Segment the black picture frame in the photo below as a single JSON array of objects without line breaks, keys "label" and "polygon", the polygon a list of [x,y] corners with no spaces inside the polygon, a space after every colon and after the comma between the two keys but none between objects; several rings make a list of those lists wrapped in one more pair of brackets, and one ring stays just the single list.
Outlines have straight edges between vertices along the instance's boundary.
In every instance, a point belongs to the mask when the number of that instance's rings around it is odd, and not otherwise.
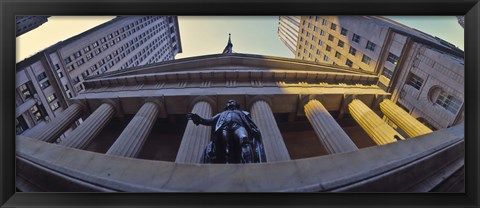
[{"label": "black picture frame", "polygon": [[[478,166],[480,157],[478,112],[479,77],[480,37],[480,4],[478,0],[391,0],[387,1],[379,0],[302,0],[298,1],[288,0],[232,0],[227,2],[220,0],[206,0],[202,1],[188,0],[167,1],[149,0],[99,0],[95,1],[83,0],[58,1],[54,0],[0,0],[0,49],[0,83],[1,87],[0,98],[0,182],[0,206],[5,207],[126,207],[203,207],[222,206],[242,207],[246,206],[271,207],[391,207],[479,207],[479,195]],[[346,193],[15,193],[15,140],[14,115],[15,57],[15,15],[314,15],[312,14],[333,15],[465,15],[465,90],[466,94],[465,103],[466,113],[465,117],[466,151],[465,167],[466,173],[466,193],[451,194],[429,193],[360,193],[356,194]]]}]

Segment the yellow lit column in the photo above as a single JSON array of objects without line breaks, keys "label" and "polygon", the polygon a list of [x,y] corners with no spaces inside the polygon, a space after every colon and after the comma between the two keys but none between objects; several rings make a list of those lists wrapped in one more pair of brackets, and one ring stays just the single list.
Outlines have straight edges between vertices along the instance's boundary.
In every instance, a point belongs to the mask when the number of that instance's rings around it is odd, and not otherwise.
[{"label": "yellow lit column", "polygon": [[115,111],[114,107],[109,103],[104,103],[96,109],[87,119],[68,135],[65,139],[58,143],[60,145],[80,149],[84,149],[92,140],[109,122],[113,118]]},{"label": "yellow lit column", "polygon": [[[205,148],[209,141],[211,137],[211,126],[206,126],[200,125],[196,126],[192,121],[188,121],[179,149],[177,155],[175,162],[180,163],[197,163],[201,162]],[[212,115],[212,108],[209,102],[203,101],[199,101],[195,103],[195,104],[191,112],[199,115],[204,118],[210,118]]]},{"label": "yellow lit column", "polygon": [[280,161],[290,160],[290,157],[282,136],[279,129],[274,117],[271,109],[268,103],[263,100],[258,100],[253,103],[251,109],[251,113],[252,121],[256,124],[259,129],[262,136],[262,140],[265,152],[267,162]]},{"label": "yellow lit column", "polygon": [[106,153],[108,155],[113,155],[127,157],[137,157],[141,150],[146,140],[152,129],[157,117],[159,111],[159,107],[157,103],[153,102],[146,102],[139,110],[134,117]]},{"label": "yellow lit column", "polygon": [[313,99],[308,102],[304,107],[305,113],[320,141],[326,150],[329,154],[333,154],[342,152],[346,152],[358,150],[358,148],[352,141],[322,104],[322,103],[317,100]]},{"label": "yellow lit column", "polygon": [[74,103],[49,122],[44,128],[39,129],[40,132],[33,132],[27,136],[41,140],[41,141],[52,142],[62,135],[72,124],[74,122],[79,119],[83,112],[83,108],[79,103]]},{"label": "yellow lit column", "polygon": [[401,129],[410,137],[414,137],[433,132],[427,127],[412,116],[401,108],[392,102],[391,100],[386,99],[380,103],[380,108],[384,115],[386,116]]},{"label": "yellow lit column", "polygon": [[355,98],[348,106],[351,115],[357,122],[374,141],[377,145],[381,145],[391,143],[397,141],[396,137],[404,141],[404,138],[383,120],[374,112],[366,105],[361,101]]}]

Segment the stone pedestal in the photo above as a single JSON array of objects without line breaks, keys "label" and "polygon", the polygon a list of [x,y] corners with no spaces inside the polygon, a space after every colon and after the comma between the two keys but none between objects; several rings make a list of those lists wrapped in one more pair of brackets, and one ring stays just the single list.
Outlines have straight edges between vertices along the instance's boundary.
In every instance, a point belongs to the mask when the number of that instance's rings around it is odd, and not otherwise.
[{"label": "stone pedestal", "polygon": [[30,136],[30,137],[38,139],[42,141],[51,142],[55,141],[58,138],[71,126],[73,122],[80,118],[83,112],[83,108],[80,104],[74,103],[62,112],[51,121],[44,127],[35,132],[33,132],[25,136]]},{"label": "stone pedestal", "polygon": [[86,120],[68,135],[65,139],[58,143],[58,144],[69,147],[80,149],[84,149],[91,141],[103,129],[114,116],[115,110],[111,103],[104,103],[96,109]]},{"label": "stone pedestal", "polygon": [[253,121],[259,129],[262,136],[263,144],[266,156],[267,162],[280,161],[290,160],[290,157],[282,136],[279,129],[274,117],[271,109],[268,103],[262,100],[259,100],[252,104],[251,111],[251,116]]},{"label": "stone pedestal", "polygon": [[372,139],[377,145],[381,145],[391,143],[397,141],[395,136],[401,140],[405,139],[383,120],[361,101],[355,98],[348,106],[351,115],[364,130]]},{"label": "stone pedestal", "polygon": [[352,141],[322,104],[322,103],[315,99],[309,101],[304,107],[306,115],[319,139],[326,151],[330,154],[353,151],[358,150],[358,148]]},{"label": "stone pedestal", "polygon": [[[196,126],[192,121],[188,121],[177,155],[175,162],[180,163],[197,163],[201,162],[204,150],[211,137],[211,126],[206,126],[200,125]],[[204,118],[208,118],[212,117],[212,107],[208,102],[204,101],[198,101],[194,106],[191,112],[195,113]]]},{"label": "stone pedestal", "polygon": [[159,111],[159,107],[156,103],[152,102],[146,102],[139,110],[134,117],[106,153],[108,155],[113,155],[127,157],[137,157],[141,150],[147,138],[150,133],[155,122]]},{"label": "stone pedestal", "polygon": [[414,137],[433,132],[427,127],[412,116],[401,108],[392,102],[391,100],[386,99],[380,104],[380,108],[384,115],[386,116],[401,129],[410,137]]}]

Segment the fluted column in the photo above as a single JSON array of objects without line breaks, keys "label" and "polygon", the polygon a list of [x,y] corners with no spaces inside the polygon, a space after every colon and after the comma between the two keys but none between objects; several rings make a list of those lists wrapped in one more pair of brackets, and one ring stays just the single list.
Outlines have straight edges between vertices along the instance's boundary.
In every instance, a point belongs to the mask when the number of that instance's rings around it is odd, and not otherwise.
[{"label": "fluted column", "polygon": [[342,152],[346,152],[358,150],[358,148],[352,141],[349,137],[327,110],[322,103],[317,100],[313,99],[308,102],[304,107],[306,115],[319,139],[329,154],[333,154]]},{"label": "fluted column", "polygon": [[271,109],[268,103],[262,100],[257,100],[259,101],[254,102],[251,108],[251,116],[253,121],[259,129],[261,134],[267,162],[291,160],[282,136],[279,129],[274,117]]},{"label": "fluted column", "polygon": [[384,115],[386,116],[401,129],[410,137],[414,137],[433,132],[427,127],[412,116],[401,108],[395,104],[390,100],[386,99],[380,103],[380,108]]},{"label": "fluted column", "polygon": [[99,132],[107,125],[114,115],[115,111],[113,105],[108,103],[104,103],[96,109],[87,119],[74,130],[63,140],[58,144],[65,146],[80,149],[84,149]]},{"label": "fluted column", "polygon": [[27,136],[38,139],[42,141],[51,142],[55,141],[58,138],[71,126],[73,122],[80,118],[83,112],[83,108],[79,103],[74,103],[49,122],[46,126],[38,131],[29,133]]},{"label": "fluted column", "polygon": [[396,141],[395,136],[404,141],[404,138],[383,120],[361,101],[355,98],[348,106],[351,115],[357,122],[374,141],[377,145],[381,145],[391,143]]},{"label": "fluted column", "polygon": [[[177,155],[175,162],[180,163],[199,163],[202,158],[204,150],[211,137],[211,126],[206,126],[200,125],[196,126],[192,121],[188,121]],[[212,115],[212,107],[208,102],[204,101],[198,101],[194,106],[191,112],[195,113],[204,118],[210,118]]]},{"label": "fluted column", "polygon": [[134,117],[106,153],[108,155],[113,155],[127,157],[137,157],[141,150],[147,138],[150,133],[155,122],[159,111],[159,107],[156,103],[152,102],[146,102],[139,110]]}]

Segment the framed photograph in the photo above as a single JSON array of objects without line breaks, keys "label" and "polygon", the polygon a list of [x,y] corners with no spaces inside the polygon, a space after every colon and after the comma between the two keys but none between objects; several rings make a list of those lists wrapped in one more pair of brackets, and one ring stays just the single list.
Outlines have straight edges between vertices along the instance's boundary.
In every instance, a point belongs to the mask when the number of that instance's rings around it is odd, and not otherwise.
[{"label": "framed photograph", "polygon": [[478,207],[478,98],[478,1],[457,2],[447,0],[438,2],[391,2],[379,3],[357,2],[207,2],[132,2],[124,1],[102,2],[3,2],[2,7],[2,115],[1,166],[2,174],[1,207],[42,206],[127,206],[136,207],[159,206],[191,207],[202,206],[228,206],[403,207],[441,206],[458,207]]}]

